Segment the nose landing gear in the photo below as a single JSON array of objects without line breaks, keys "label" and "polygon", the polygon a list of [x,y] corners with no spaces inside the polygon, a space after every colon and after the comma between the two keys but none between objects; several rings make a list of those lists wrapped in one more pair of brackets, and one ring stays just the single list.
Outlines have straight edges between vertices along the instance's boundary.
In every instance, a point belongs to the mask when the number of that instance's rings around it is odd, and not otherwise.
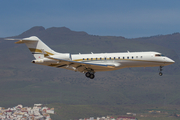
[{"label": "nose landing gear", "polygon": [[163,70],[162,67],[164,66],[160,66],[159,71],[160,71],[159,74],[161,77],[163,75],[162,70]]}]

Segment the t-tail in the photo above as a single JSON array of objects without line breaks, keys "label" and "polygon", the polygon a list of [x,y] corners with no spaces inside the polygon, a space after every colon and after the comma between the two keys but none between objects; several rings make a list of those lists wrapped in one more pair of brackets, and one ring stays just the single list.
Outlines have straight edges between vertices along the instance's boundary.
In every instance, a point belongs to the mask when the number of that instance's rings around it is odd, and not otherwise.
[{"label": "t-tail", "polygon": [[[20,39],[15,39],[9,38],[5,40],[18,40],[18,41],[14,43],[19,44],[25,43],[26,45],[29,49],[36,59],[43,59],[45,56],[52,55],[60,54],[56,52],[50,48],[43,42],[37,37],[35,36],[31,36],[31,37]],[[45,53],[47,54],[44,54]]]}]

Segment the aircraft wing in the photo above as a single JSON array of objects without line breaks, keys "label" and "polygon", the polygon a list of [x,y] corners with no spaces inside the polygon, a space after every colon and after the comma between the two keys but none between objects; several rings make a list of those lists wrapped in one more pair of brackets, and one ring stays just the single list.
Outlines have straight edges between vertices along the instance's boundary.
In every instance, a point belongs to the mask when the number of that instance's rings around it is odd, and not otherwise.
[{"label": "aircraft wing", "polygon": [[55,67],[62,68],[64,68],[70,70],[72,70],[80,72],[88,72],[88,70],[93,70],[94,72],[101,71],[105,71],[107,70],[108,72],[108,69],[113,69],[121,65],[119,64],[121,63],[96,63],[88,62],[90,63],[86,62],[80,62],[68,60],[59,59],[59,58],[51,56],[47,56],[47,58],[59,61],[60,63],[61,64]]}]

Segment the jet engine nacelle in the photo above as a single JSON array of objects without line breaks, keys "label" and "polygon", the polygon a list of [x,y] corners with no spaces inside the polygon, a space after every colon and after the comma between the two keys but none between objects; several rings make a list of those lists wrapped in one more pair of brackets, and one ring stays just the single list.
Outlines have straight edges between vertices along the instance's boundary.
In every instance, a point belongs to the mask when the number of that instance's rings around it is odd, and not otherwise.
[{"label": "jet engine nacelle", "polygon": [[[71,60],[71,54],[70,53],[66,53],[64,54],[59,54],[50,56],[50,58],[47,57],[47,58],[33,60],[32,63],[43,64],[43,63],[48,64],[56,64],[60,62],[60,60]],[[56,60],[52,59],[53,58],[58,59]],[[59,62],[58,60],[59,59]]]},{"label": "jet engine nacelle", "polygon": [[63,53],[65,54],[61,54],[53,55],[54,58],[65,60],[71,60],[71,54],[69,53]]},{"label": "jet engine nacelle", "polygon": [[41,59],[33,60],[32,63],[41,64],[45,63],[48,64],[49,63],[54,64],[58,63],[58,61],[50,59],[44,58],[45,59]]}]

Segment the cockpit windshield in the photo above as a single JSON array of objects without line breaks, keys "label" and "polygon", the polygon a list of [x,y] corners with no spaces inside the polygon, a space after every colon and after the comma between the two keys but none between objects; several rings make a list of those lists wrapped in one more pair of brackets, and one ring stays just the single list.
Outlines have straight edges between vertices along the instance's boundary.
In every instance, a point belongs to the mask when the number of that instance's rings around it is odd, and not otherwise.
[{"label": "cockpit windshield", "polygon": [[166,55],[160,54],[155,54],[155,57],[159,57],[164,56]]}]

